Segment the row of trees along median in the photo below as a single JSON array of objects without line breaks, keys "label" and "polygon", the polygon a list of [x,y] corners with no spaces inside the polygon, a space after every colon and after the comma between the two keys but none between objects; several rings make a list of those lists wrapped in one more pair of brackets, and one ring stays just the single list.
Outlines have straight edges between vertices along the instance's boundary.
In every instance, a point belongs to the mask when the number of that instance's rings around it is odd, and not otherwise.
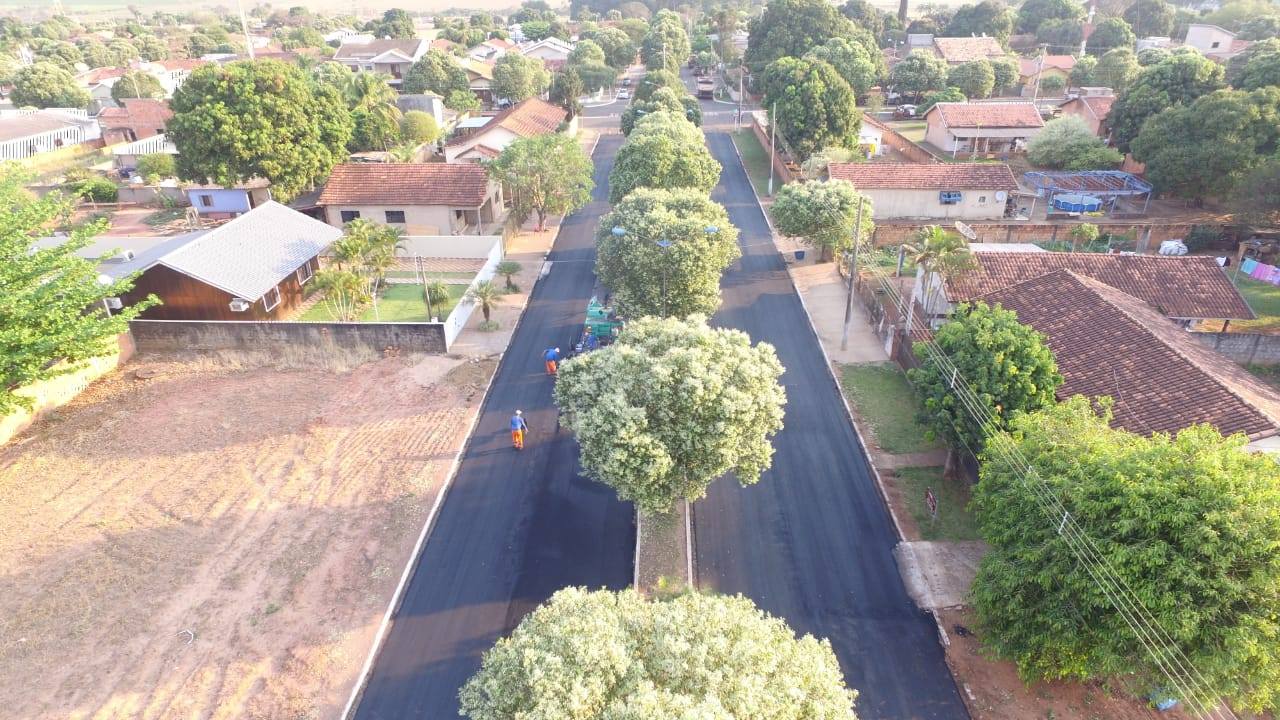
[{"label": "row of trees along median", "polygon": [[[658,12],[641,50],[651,68],[626,119],[628,135],[609,178],[613,211],[603,217],[597,236],[597,272],[629,322],[614,343],[562,363],[556,383],[554,398],[579,443],[584,473],[612,487],[645,515],[669,515],[676,503],[702,498],[711,482],[731,471],[742,484],[756,483],[772,461],[771,437],[781,429],[785,394],[778,380],[783,370],[772,347],[735,330],[710,328],[705,318],[720,305],[720,274],[741,254],[725,209],[707,196],[721,172],[697,128],[676,72],[689,47],[682,22],[673,12]],[[515,631],[484,656],[481,668],[460,693],[462,712],[475,720],[528,716],[565,718],[727,716],[746,718],[852,718],[855,693],[847,688],[829,642],[806,636],[798,639],[783,621],[766,616],[747,600],[690,593],[646,599],[632,590],[619,593],[567,589],[528,616]],[[659,629],[668,641],[649,642]]]}]

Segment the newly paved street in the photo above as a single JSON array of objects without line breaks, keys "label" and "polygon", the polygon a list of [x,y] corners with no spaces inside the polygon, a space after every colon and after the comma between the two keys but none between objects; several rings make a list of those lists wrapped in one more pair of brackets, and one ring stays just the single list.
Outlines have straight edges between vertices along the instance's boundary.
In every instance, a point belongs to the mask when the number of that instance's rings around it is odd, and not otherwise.
[{"label": "newly paved street", "polygon": [[844,411],[836,385],[824,365],[823,355],[771,240],[769,230],[727,133],[708,131],[708,144],[725,169],[712,198],[726,206],[733,223],[740,229],[744,257],[727,272],[722,280],[723,305],[712,321],[717,325],[737,328],[774,345],[786,370],[782,378],[788,397],[784,430],[775,438],[773,467],[757,485],[743,489],[730,477],[715,482],[708,498],[693,505],[699,586],[707,589],[746,595],[764,609],[787,620],[795,631],[830,638],[850,685],[859,692],[856,709],[861,720],[968,718],[945,662],[932,620],[913,606],[904,589],[890,550],[895,541],[891,523]]},{"label": "newly paved street", "polygon": [[[576,585],[621,589],[631,584],[634,535],[632,506],[619,502],[611,488],[578,477],[577,447],[567,431],[557,433],[551,379],[544,376],[541,352],[551,343],[566,349],[580,327],[593,286],[594,232],[600,215],[607,211],[607,177],[622,137],[603,135],[594,154],[596,187],[591,205],[566,220],[551,255],[551,273],[538,284],[485,403],[475,435],[442,507],[355,715],[364,720],[457,717],[457,691],[479,666],[480,654],[559,588]],[[531,430],[525,451],[518,453],[511,447],[507,421],[517,407],[524,410]]]}]

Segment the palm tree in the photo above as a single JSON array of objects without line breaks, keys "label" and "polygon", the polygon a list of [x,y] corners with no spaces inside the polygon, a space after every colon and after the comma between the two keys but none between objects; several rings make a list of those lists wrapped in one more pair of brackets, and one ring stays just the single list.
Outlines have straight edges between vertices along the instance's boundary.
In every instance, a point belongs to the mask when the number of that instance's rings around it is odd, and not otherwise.
[{"label": "palm tree", "polygon": [[490,322],[492,308],[502,296],[501,290],[490,281],[486,280],[475,284],[466,294],[468,299],[480,305],[485,322]]},{"label": "palm tree", "polygon": [[976,264],[965,241],[959,234],[947,231],[935,224],[920,229],[909,243],[903,245],[903,249],[922,270],[921,278],[927,284],[923,298],[923,305],[927,312],[931,304],[937,287],[972,269]]},{"label": "palm tree", "polygon": [[354,272],[343,270],[327,269],[316,273],[313,280],[316,288],[324,294],[324,303],[334,319],[343,322],[351,322],[356,320],[362,307],[368,300],[367,285],[361,277]]},{"label": "palm tree", "polygon": [[437,306],[442,306],[449,301],[449,290],[448,285],[441,280],[437,279],[428,283],[424,286],[424,295],[428,308],[428,317],[434,317],[433,309]]},{"label": "palm tree", "polygon": [[506,287],[507,290],[513,292],[518,289],[512,281],[512,276],[522,271],[522,265],[518,262],[510,260],[504,260],[498,264],[495,270],[496,273],[505,277]]},{"label": "palm tree", "polygon": [[368,110],[378,105],[391,105],[394,109],[398,93],[387,83],[392,78],[385,73],[359,72],[346,77],[343,94],[349,108],[353,110],[358,109]]}]

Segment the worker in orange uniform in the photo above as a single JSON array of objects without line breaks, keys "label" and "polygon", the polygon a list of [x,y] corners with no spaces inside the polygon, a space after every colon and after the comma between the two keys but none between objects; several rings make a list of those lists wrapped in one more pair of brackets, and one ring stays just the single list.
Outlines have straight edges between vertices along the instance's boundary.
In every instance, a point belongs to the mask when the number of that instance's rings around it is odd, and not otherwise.
[{"label": "worker in orange uniform", "polygon": [[559,361],[561,356],[559,347],[547,348],[544,354],[544,358],[547,375],[556,375]]},{"label": "worker in orange uniform", "polygon": [[517,409],[511,418],[510,423],[511,434],[514,447],[518,450],[522,450],[524,446],[524,436],[528,429],[527,424],[522,415],[522,411]]}]

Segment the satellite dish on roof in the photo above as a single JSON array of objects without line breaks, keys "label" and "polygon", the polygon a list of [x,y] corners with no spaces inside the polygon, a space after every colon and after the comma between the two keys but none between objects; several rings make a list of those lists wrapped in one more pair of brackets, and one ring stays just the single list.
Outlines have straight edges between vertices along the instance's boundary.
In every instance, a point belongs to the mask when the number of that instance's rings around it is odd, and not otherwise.
[{"label": "satellite dish on roof", "polygon": [[969,241],[977,241],[977,233],[969,226],[965,223],[957,219],[954,224],[956,230]]}]

